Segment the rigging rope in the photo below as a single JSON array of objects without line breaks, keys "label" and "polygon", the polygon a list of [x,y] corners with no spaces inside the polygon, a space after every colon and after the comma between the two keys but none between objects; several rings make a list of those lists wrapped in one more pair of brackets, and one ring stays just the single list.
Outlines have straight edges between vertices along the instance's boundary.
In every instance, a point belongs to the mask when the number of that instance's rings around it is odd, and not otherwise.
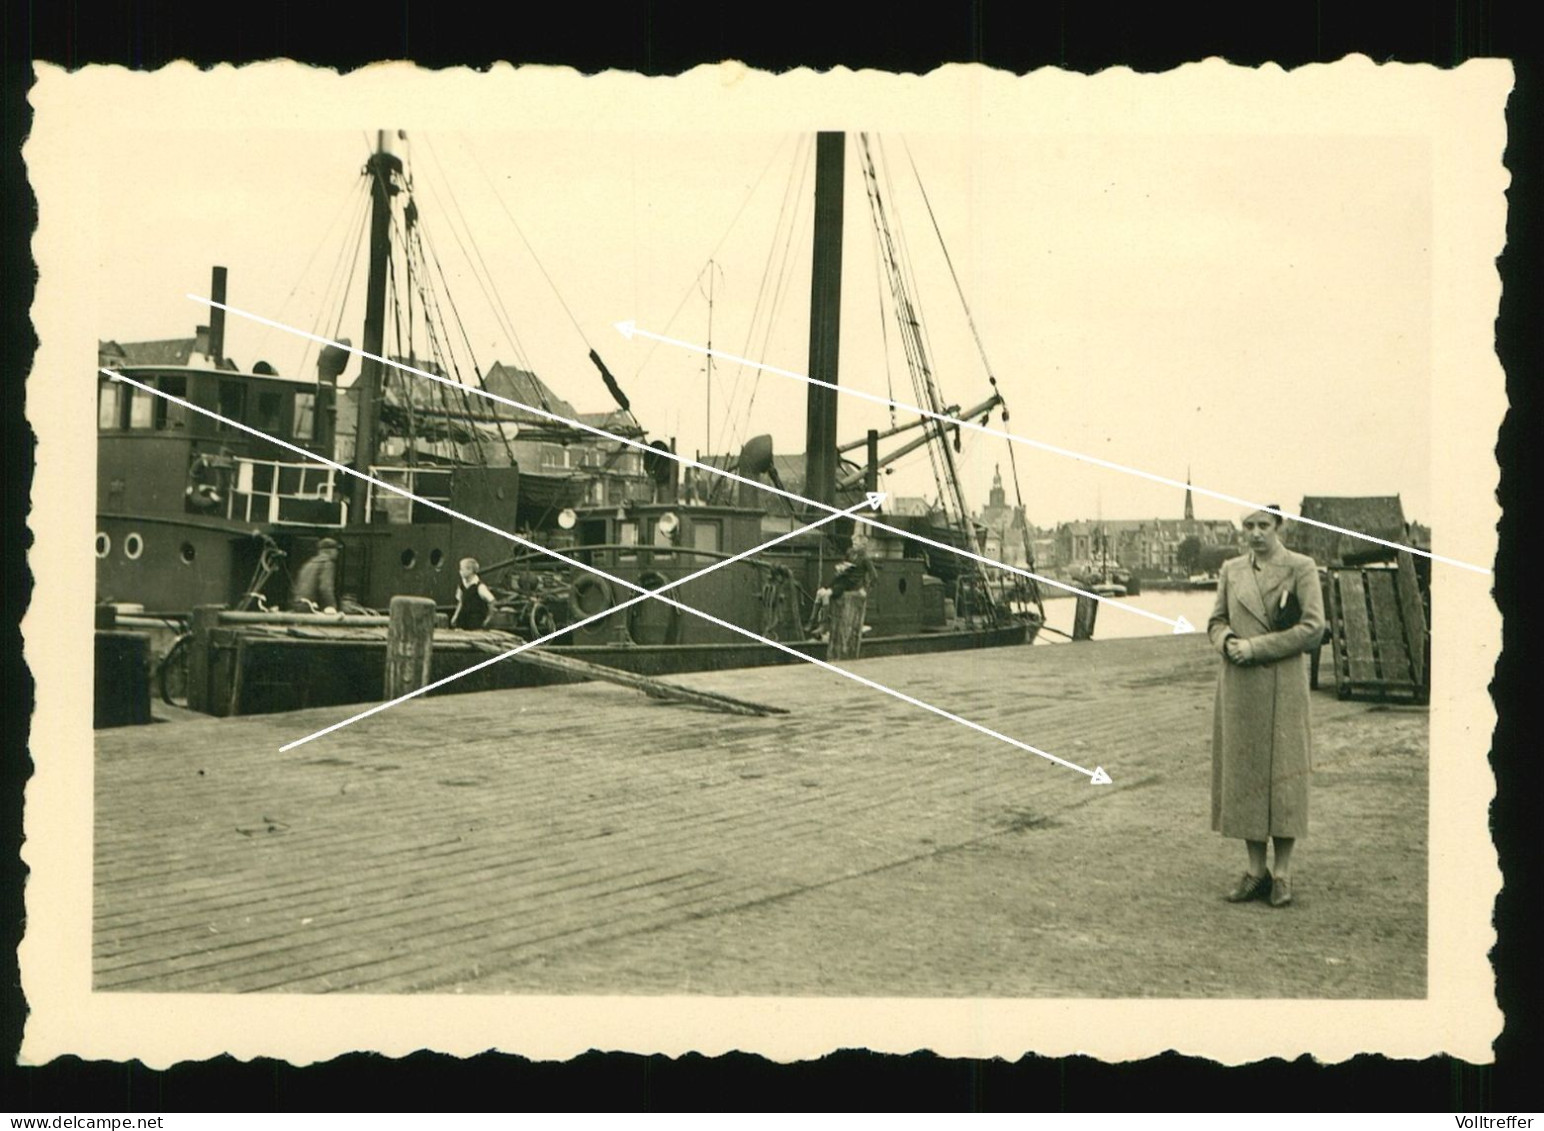
[{"label": "rigging rope", "polygon": [[[903,145],[934,231],[942,251],[984,369],[994,390],[1000,394],[998,383],[939,225],[909,147],[903,137]],[[1007,445],[1018,510],[1024,521],[1024,547],[1027,570],[1034,571],[1034,559],[1023,495],[1016,459],[1016,445],[1008,440]],[[1044,615],[1043,599],[1038,582],[1030,581],[1031,590],[1043,619]],[[1000,406],[1001,417],[1005,426],[1010,417],[1005,403]]]},{"label": "rigging rope", "polygon": [[[388,255],[388,286],[397,356],[403,358],[401,306],[397,283],[395,255]],[[406,448],[408,466],[416,465],[416,429],[414,411],[414,386],[404,379],[396,383],[403,393],[408,419],[408,432]],[[381,398],[383,403],[390,401],[386,391],[392,386],[392,367],[387,366],[382,369],[382,385]]]},{"label": "rigging rope", "polygon": [[[897,213],[895,225],[900,251],[900,261],[904,276],[907,306],[917,338],[919,359],[921,364],[919,381],[925,386],[924,393],[933,405],[942,406],[943,402],[929,358],[933,355],[928,328],[920,312],[920,291],[912,265],[903,218]],[[941,436],[939,445],[940,459],[946,469],[946,483],[953,489],[943,497],[952,502],[962,528],[969,528],[969,508],[965,501],[956,465]],[[890,176],[888,160],[882,139],[878,142],[881,165],[892,200],[896,195]],[[961,429],[953,428],[953,451],[960,452]]]},{"label": "rigging rope", "polygon": [[933,210],[910,151],[903,138],[903,146],[910,164],[930,220],[942,251],[969,327],[976,344],[984,369],[995,387],[995,378],[978,329]]},{"label": "rigging rope", "polygon": [[[812,162],[807,163],[799,183],[795,206],[786,235],[760,347],[755,356],[765,358],[771,351],[771,340],[795,279],[795,274],[791,269],[795,262],[795,234],[805,234],[800,214],[807,207],[813,217],[813,201],[810,195],[803,191]],[[757,367],[744,413],[744,421],[741,427],[741,434],[748,432],[756,398],[759,392],[763,370]]]},{"label": "rigging rope", "polygon": [[[411,259],[415,253],[424,269],[416,286],[423,308],[430,358],[444,375],[454,375],[458,387],[465,384],[459,364],[437,327],[446,321],[436,293],[426,288],[422,280],[428,265],[425,261],[423,224],[414,223],[413,230],[418,239],[411,239],[393,214],[390,219],[391,229],[397,235],[396,246],[403,246],[405,257]],[[464,451],[466,443],[455,440],[449,421],[454,418],[447,398],[447,386],[436,383],[436,396],[446,417],[445,433],[447,440],[454,441],[462,454],[457,457],[465,461]],[[489,410],[479,400],[475,405],[465,389],[458,389],[462,417],[467,420],[486,417]],[[432,258],[459,324],[459,316],[437,256],[432,255],[432,242],[430,247]],[[464,344],[476,372],[475,354],[463,324],[461,328]],[[480,442],[472,448],[477,461],[485,465],[488,461]],[[499,434],[513,463],[512,448],[500,422]],[[418,383],[410,382],[401,386],[411,398]],[[395,287],[395,256],[390,259],[392,283]],[[400,321],[396,331],[400,353]],[[475,437],[481,434],[474,428],[469,433]],[[476,373],[480,385],[481,373]]]},{"label": "rigging rope", "polygon": [[[881,190],[876,166],[866,135],[859,134],[859,138],[872,221],[889,276],[895,314],[901,331],[900,338],[917,401],[940,413],[942,408],[930,394],[929,382],[924,379],[927,364],[921,354],[923,346],[918,334],[919,325],[906,290],[906,281],[884,203],[888,188]],[[945,441],[945,430],[924,424],[923,428],[938,438],[925,446],[946,522],[954,523],[953,507],[946,501],[950,492],[946,484],[947,474],[939,448]]]},{"label": "rigging rope", "polygon": [[[350,208],[359,209],[367,194],[363,193],[360,181],[355,180],[350,186],[339,209],[333,215],[275,317],[281,321],[305,279],[322,248],[327,244],[340,219]],[[311,334],[318,334],[323,324],[329,296],[339,274],[347,241],[346,237],[342,243],[312,321]],[[315,345],[314,339],[306,339],[296,372],[297,377],[304,372],[311,350]],[[259,340],[260,346],[268,340],[266,334]]]},{"label": "rigging rope", "polygon": [[[426,246],[434,269],[438,274],[453,316],[461,334],[478,387],[487,390],[482,372],[477,363],[474,349],[445,276],[441,262],[430,237],[423,237],[423,226],[420,222],[418,229],[420,236],[420,255]],[[495,415],[494,424],[512,466],[516,462],[511,441],[505,429],[503,421]],[[465,391],[460,394],[470,415],[481,415],[486,421],[489,409],[481,403],[482,398],[474,398],[479,402],[477,411],[470,408],[472,399]],[[437,293],[426,292],[423,298],[427,321],[428,304],[431,297],[436,312],[443,322]],[[453,352],[447,351],[458,385],[465,383]],[[486,456],[479,443],[478,448],[479,458],[486,462]]]},{"label": "rigging rope", "polygon": [[[884,287],[882,273],[882,259],[878,241],[876,238],[871,244],[875,279],[878,319],[882,341],[882,356],[884,363],[887,398],[891,403],[887,406],[891,429],[898,427],[898,421],[893,383],[893,375],[890,363],[888,339],[888,319],[884,301]],[[865,177],[865,191],[868,192],[868,183]]]},{"label": "rigging rope", "polygon": [[539,270],[587,348],[593,349],[581,326],[543,265],[519,224],[505,203],[502,196],[470,147],[463,146],[471,157],[473,163],[483,175],[500,206],[514,227]]},{"label": "rigging rope", "polygon": [[[744,198],[732,219],[706,258],[710,260],[715,258],[734,229],[747,206],[777,158],[787,140],[785,135],[779,142]],[[668,334],[692,293],[695,283],[686,288],[675,309],[660,332]],[[654,339],[632,376],[638,377],[653,357],[655,352],[662,343]],[[802,141],[802,135],[796,135],[796,144]]]},{"label": "rigging rope", "polygon": [[[1015,492],[1019,514],[1024,523],[1022,535],[1025,553],[1025,569],[1030,572],[1035,572],[1035,563],[1028,519],[1020,484],[1015,451],[1016,445],[1009,441],[1007,445],[1010,457],[1010,466],[1015,488]],[[1038,608],[1043,623],[1045,617],[1043,595],[1038,581],[1025,578]],[[1004,408],[1003,418],[1006,423],[1007,414]]]},{"label": "rigging rope", "polygon": [[[467,232],[467,240],[475,251],[477,265],[481,267],[482,274],[473,273],[501,328],[508,335],[518,365],[529,372],[535,371],[495,282],[461,209],[449,179],[445,174],[431,139],[425,139],[440,175],[445,181],[445,192],[457,217]],[[450,229],[462,253],[471,265],[472,259],[454,224],[449,224]],[[552,407],[539,385],[535,389],[541,408],[550,411]],[[438,197],[438,193],[431,181],[430,190]]]},{"label": "rigging rope", "polygon": [[[882,142],[877,147],[880,155],[877,163],[867,135],[859,133],[859,143],[872,217],[883,249],[905,354],[920,403],[939,415],[945,411],[929,360],[930,348],[914,295],[917,289],[899,215],[892,226],[884,202],[885,195],[895,197]],[[974,530],[945,428],[927,429],[934,441],[926,445],[933,466],[944,518],[968,543],[974,542]],[[974,562],[959,577],[972,576],[984,587],[989,579],[981,562]],[[882,191],[878,180],[881,169],[886,182]],[[954,429],[957,443],[959,430]]]},{"label": "rigging rope", "polygon": [[[739,357],[758,356],[752,352],[752,342],[758,332],[764,309],[766,314],[760,355],[765,355],[780,303],[780,296],[793,230],[797,223],[797,202],[790,217],[789,202],[802,198],[795,188],[796,182],[802,188],[805,166],[801,157],[805,140],[801,137],[795,144],[793,157],[763,268]],[[732,459],[736,444],[742,442],[749,425],[761,374],[760,369],[754,369],[749,397],[742,409],[739,403],[745,379],[745,362],[736,362],[733,379],[723,412],[720,430],[726,459]],[[718,477],[712,477],[707,488],[707,501],[713,501],[728,482]],[[785,235],[785,219],[790,224]],[[770,298],[768,292],[769,279],[771,283]]]},{"label": "rigging rope", "polygon": [[[770,348],[770,339],[777,322],[791,275],[788,269],[791,260],[794,234],[798,227],[809,165],[800,155],[808,148],[806,138],[795,146],[794,157],[774,231],[774,238],[764,266],[763,275],[741,353],[745,357],[765,357]],[[732,452],[734,443],[742,441],[748,431],[762,374],[759,368],[754,368],[747,400],[742,410],[736,406],[745,366],[740,362],[735,369],[735,382],[725,414],[724,433],[730,441],[725,453]],[[768,277],[773,275],[774,261],[777,266],[766,308],[766,321],[761,327],[761,346],[753,354],[751,343],[757,332],[757,319],[761,315]],[[794,203],[791,213],[788,207],[790,199]],[[738,425],[732,422],[736,416],[740,417]],[[785,216],[788,223],[783,227]]]},{"label": "rigging rope", "polygon": [[600,371],[603,380],[621,408],[624,416],[630,420],[640,436],[644,434],[641,424],[632,412],[629,404],[602,361],[597,350],[588,338],[579,322],[516,219],[474,152],[469,147],[462,145],[488,185],[501,209],[515,229],[526,249],[585,346],[591,360]]},{"label": "rigging rope", "polygon": [[[359,250],[363,243],[368,222],[359,224],[348,277],[345,283],[343,295],[339,305],[338,318],[332,334],[333,339],[337,340],[341,333],[343,319],[355,274],[357,270],[359,258]],[[365,192],[365,199],[370,200],[370,192]]]}]

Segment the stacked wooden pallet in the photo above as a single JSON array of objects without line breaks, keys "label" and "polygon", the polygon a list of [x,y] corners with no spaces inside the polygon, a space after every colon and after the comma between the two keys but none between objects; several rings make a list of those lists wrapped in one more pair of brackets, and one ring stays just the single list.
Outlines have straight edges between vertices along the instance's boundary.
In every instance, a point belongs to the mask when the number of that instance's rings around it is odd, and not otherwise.
[{"label": "stacked wooden pallet", "polygon": [[1428,616],[1411,554],[1401,550],[1394,569],[1383,566],[1341,566],[1328,568],[1325,589],[1337,694],[1339,699],[1407,700],[1421,704],[1430,701]]}]

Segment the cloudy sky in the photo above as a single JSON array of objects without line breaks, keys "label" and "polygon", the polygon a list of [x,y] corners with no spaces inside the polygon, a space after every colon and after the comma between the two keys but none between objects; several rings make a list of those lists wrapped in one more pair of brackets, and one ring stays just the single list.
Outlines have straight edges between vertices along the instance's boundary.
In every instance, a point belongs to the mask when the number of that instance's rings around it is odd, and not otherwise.
[{"label": "cloudy sky", "polygon": [[[1176,479],[1295,510],[1303,494],[1401,494],[1408,517],[1428,516],[1432,297],[1432,150],[1420,136],[1300,133],[947,131],[934,128],[874,135],[946,403],[976,404],[991,390],[918,187],[919,175],[1018,434]],[[608,409],[610,399],[585,354],[595,346],[621,381],[644,427],[688,453],[766,430],[782,453],[802,451],[803,385],[727,363],[715,364],[710,425],[703,358],[616,333],[617,320],[697,343],[708,339],[707,262],[712,259],[714,346],[806,372],[812,151],[808,132],[584,128],[418,130],[391,144],[408,161],[423,224],[480,363],[523,361],[581,410]],[[361,249],[348,304],[339,298],[363,220],[361,170],[381,121],[356,129],[113,129],[95,143],[100,211],[97,337],[127,340],[188,336],[207,313],[182,296],[208,293],[210,266],[227,266],[231,304],[360,343],[365,267]],[[894,325],[881,329],[876,245],[852,133],[848,137],[842,384],[916,403]],[[1179,515],[1178,491],[1021,446],[1018,469],[1032,521]],[[316,349],[281,332],[233,319],[226,352],[245,368],[264,358],[286,374],[312,376]],[[1005,441],[967,436],[962,464],[971,503],[983,503],[995,464],[1009,473]],[[901,494],[936,494],[925,456],[905,462],[887,484]],[[841,435],[889,425],[884,409],[843,397]],[[1234,504],[1197,497],[1200,517],[1238,517]]]}]

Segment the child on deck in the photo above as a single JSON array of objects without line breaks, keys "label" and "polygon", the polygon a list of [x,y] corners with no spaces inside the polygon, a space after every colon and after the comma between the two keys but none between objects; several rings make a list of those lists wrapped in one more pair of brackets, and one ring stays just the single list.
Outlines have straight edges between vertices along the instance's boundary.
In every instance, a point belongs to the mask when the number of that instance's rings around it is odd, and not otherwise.
[{"label": "child on deck", "polygon": [[457,629],[481,629],[491,620],[494,606],[494,596],[490,589],[482,582],[479,575],[480,563],[474,558],[463,558],[459,564],[459,578],[456,594],[456,605],[450,619],[450,627]]}]

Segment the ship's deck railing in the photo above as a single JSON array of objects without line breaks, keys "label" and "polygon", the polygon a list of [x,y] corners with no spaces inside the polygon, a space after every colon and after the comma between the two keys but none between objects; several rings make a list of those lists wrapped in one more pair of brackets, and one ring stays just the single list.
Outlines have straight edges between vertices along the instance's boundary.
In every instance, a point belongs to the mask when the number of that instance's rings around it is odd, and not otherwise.
[{"label": "ship's deck railing", "polygon": [[338,472],[334,468],[308,463],[294,463],[238,458],[235,462],[235,474],[227,505],[227,517],[249,522],[289,525],[341,527],[347,524],[348,502],[340,496]]},{"label": "ship's deck railing", "polygon": [[[451,469],[444,467],[407,467],[393,465],[369,467],[371,478],[407,491],[419,499],[448,505],[450,501]],[[415,501],[393,491],[381,489],[376,483],[370,483],[366,501],[366,522],[374,522],[377,511],[386,514],[389,522],[406,524],[415,520],[444,521],[444,513],[430,508],[419,507]]]}]

